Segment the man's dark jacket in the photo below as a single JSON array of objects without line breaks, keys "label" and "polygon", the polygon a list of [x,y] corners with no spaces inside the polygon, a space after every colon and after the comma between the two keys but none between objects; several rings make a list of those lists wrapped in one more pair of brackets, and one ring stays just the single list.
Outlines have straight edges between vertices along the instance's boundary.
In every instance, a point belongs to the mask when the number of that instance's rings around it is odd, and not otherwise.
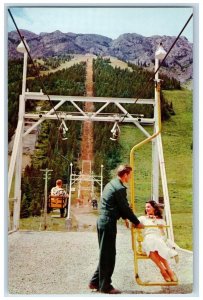
[{"label": "man's dark jacket", "polygon": [[105,187],[103,191],[101,205],[100,210],[100,214],[103,215],[108,216],[112,218],[117,220],[121,217],[124,219],[128,219],[137,226],[140,222],[139,221],[129,206],[127,199],[127,189],[123,184],[121,180],[117,177],[117,178],[112,179]]}]

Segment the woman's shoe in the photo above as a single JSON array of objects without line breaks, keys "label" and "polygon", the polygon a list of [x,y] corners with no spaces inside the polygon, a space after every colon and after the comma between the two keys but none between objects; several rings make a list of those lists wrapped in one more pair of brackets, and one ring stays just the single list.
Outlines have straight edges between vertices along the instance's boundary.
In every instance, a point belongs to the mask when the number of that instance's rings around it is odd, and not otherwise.
[{"label": "woman's shoe", "polygon": [[171,282],[171,279],[167,271],[166,270],[162,270],[164,271],[161,271],[161,273],[163,277],[166,282]]},{"label": "woman's shoe", "polygon": [[167,270],[168,275],[169,274],[171,281],[176,282],[178,281],[178,279],[175,273],[171,270]]}]

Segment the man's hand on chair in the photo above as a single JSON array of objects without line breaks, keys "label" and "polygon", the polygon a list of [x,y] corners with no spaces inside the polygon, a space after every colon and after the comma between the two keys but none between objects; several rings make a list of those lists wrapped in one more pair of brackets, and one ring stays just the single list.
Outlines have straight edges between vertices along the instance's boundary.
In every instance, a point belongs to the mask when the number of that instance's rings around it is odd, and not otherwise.
[{"label": "man's hand on chair", "polygon": [[133,228],[144,229],[144,225],[141,223],[137,224],[139,225],[132,224]]}]

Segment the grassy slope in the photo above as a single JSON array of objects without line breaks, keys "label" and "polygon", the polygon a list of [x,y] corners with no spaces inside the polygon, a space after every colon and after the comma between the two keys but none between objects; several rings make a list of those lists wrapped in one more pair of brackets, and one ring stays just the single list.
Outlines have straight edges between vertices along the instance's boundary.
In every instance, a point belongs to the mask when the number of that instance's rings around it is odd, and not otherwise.
[{"label": "grassy slope", "polygon": [[[162,124],[162,139],[168,185],[172,217],[174,228],[175,242],[181,247],[192,250],[192,208],[193,204],[192,189],[192,152],[191,148],[192,138],[192,91],[184,90],[182,91],[164,91],[164,94],[168,100],[172,101],[176,115],[172,116],[170,120]],[[151,144],[147,144],[137,151],[135,155],[136,172],[135,176],[136,202],[137,214],[140,215],[144,212],[145,201],[150,198],[151,188]],[[146,138],[139,130],[132,126],[128,125],[123,125],[121,132],[121,138],[123,161],[129,162],[129,153],[132,146]],[[151,133],[151,128],[147,127],[146,130]]]}]

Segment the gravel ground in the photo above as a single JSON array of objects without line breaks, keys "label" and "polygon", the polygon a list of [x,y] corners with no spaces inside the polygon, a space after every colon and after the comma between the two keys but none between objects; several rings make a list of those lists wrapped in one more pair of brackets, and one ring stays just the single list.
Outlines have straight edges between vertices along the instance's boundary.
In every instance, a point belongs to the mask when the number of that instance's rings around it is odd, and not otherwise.
[{"label": "gravel ground", "polygon": [[[88,283],[96,267],[98,259],[98,252],[97,235],[95,231],[84,231],[73,232],[52,232],[44,231],[38,232],[24,231],[20,231],[13,233],[8,236],[8,295],[63,295],[89,295],[94,296],[99,294],[95,292],[91,292],[88,288]],[[134,274],[133,253],[131,249],[131,237],[130,232],[122,225],[118,226],[117,243],[117,252],[116,265],[112,279],[115,287],[121,289],[123,294],[191,294],[193,287],[193,253],[179,249],[180,263],[174,267],[179,279],[179,285],[174,287],[146,286],[138,286],[134,279]],[[141,278],[149,280],[161,280],[159,272],[150,260],[140,261],[140,270],[139,274]]]}]

